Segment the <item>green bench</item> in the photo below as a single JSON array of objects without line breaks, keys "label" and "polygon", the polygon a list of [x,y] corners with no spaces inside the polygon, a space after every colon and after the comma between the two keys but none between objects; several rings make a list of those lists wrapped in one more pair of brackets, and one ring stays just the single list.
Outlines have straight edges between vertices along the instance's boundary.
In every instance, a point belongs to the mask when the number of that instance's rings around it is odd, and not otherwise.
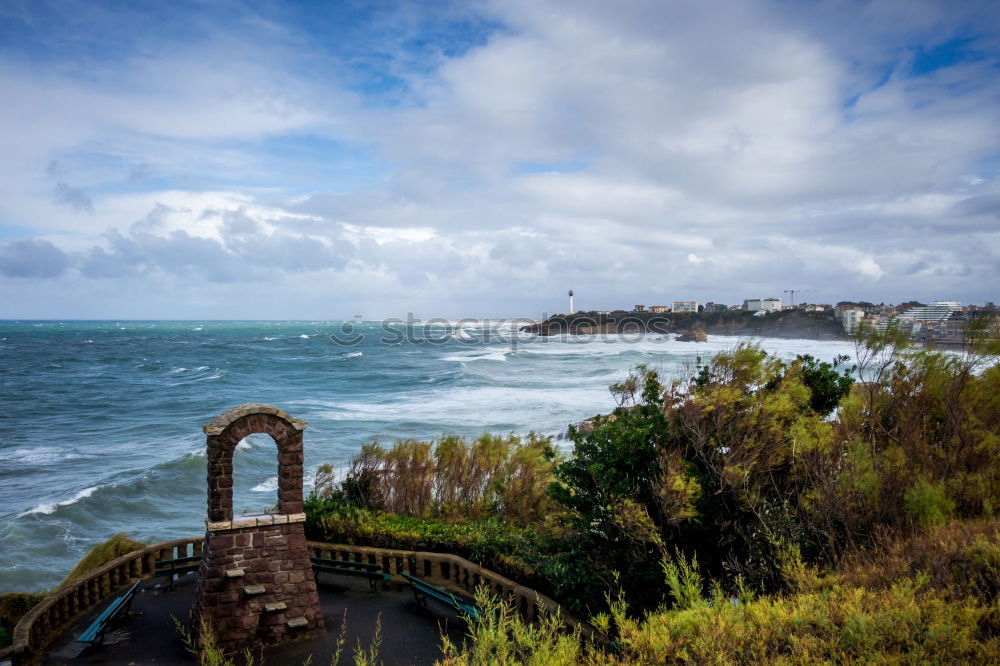
[{"label": "green bench", "polygon": [[367,578],[372,592],[376,591],[378,581],[388,582],[392,575],[382,572],[381,565],[370,563],[311,557],[311,562],[314,572],[319,573],[323,572],[335,574]]},{"label": "green bench", "polygon": [[403,572],[402,575],[412,588],[416,600],[421,606],[426,607],[428,596],[452,608],[458,612],[474,619],[482,616],[482,611],[473,604],[446,590],[407,573]]},{"label": "green bench", "polygon": [[104,635],[108,627],[123,611],[127,614],[130,610],[132,600],[142,580],[138,580],[121,596],[116,598],[88,627],[77,639],[77,642],[93,645],[101,645],[104,639]]},{"label": "green bench", "polygon": [[154,577],[169,576],[169,585],[168,589],[173,589],[174,580],[176,574],[186,573],[198,569],[202,559],[201,555],[189,556],[167,560],[157,560],[154,564]]}]

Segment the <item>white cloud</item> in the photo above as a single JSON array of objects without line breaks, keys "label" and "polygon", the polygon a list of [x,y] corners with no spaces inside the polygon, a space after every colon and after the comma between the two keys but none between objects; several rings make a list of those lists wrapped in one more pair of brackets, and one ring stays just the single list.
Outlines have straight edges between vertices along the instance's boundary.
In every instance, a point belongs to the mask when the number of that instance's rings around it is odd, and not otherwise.
[{"label": "white cloud", "polygon": [[[799,6],[767,2],[664,3],[657,1],[555,3],[523,0],[476,6],[501,26],[469,50],[402,51],[424,24],[412,7],[384,15],[374,32],[388,35],[383,51],[331,54],[328,46],[271,17],[249,16],[201,39],[152,39],[100,69],[9,59],[0,76],[12,99],[0,111],[0,137],[10,149],[0,167],[0,220],[25,238],[36,237],[71,258],[51,284],[83,275],[106,286],[131,275],[128,289],[168,294],[161,316],[181,316],[188,302],[225,304],[230,287],[264,276],[252,258],[272,255],[271,286],[303,290],[278,316],[306,316],[335,289],[374,314],[398,314],[410,304],[455,309],[442,314],[532,314],[573,284],[580,302],[608,308],[656,296],[737,302],[749,292],[775,294],[790,286],[822,289],[818,297],[887,300],[948,295],[966,300],[990,300],[1000,260],[1000,186],[995,169],[1000,121],[1000,86],[994,76],[1000,45],[988,34],[968,31],[998,18],[989,5],[888,1]],[[981,55],[917,76],[912,69],[920,54],[955,36],[967,36]],[[5,315],[20,315],[39,293],[19,276]],[[398,81],[391,96],[380,88],[385,77]]]}]

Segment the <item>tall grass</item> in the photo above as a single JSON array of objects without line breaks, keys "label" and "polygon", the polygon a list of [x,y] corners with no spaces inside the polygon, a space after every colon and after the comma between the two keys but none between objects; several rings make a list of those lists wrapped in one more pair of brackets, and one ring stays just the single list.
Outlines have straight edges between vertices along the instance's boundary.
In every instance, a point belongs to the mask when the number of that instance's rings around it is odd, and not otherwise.
[{"label": "tall grass", "polygon": [[366,445],[351,462],[346,478],[338,484],[329,465],[319,467],[314,493],[321,498],[340,496],[351,502],[404,516],[476,519],[495,516],[523,524],[543,517],[549,509],[547,491],[557,459],[550,439],[532,433],[523,438],[512,434],[506,437],[485,434],[470,442],[459,436],[446,436],[430,442],[410,440],[400,441],[387,449],[376,442]]},{"label": "tall grass", "polygon": [[146,543],[130,539],[122,533],[118,533],[107,540],[94,546],[78,563],[70,572],[63,583],[68,582],[98,568],[116,558],[147,546]]}]

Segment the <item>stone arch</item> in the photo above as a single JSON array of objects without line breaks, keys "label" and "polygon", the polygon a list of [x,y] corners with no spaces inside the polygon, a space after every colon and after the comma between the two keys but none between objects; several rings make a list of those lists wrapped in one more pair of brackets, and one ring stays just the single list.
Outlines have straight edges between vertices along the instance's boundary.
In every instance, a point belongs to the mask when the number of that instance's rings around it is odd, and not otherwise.
[{"label": "stone arch", "polygon": [[232,522],[233,518],[233,454],[238,443],[248,435],[259,433],[270,435],[277,445],[278,511],[284,515],[303,513],[303,433],[308,423],[292,417],[279,408],[259,403],[247,403],[227,410],[202,427],[207,437],[208,477],[208,519],[210,523]]}]

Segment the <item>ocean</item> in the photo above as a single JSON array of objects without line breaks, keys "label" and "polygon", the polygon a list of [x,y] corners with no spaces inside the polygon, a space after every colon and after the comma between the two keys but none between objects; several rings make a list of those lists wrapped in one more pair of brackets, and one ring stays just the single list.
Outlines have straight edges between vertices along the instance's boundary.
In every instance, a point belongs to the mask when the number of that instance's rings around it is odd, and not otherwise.
[{"label": "ocean", "polygon": [[[203,533],[206,508],[204,437],[200,426],[231,406],[247,402],[267,402],[309,422],[304,438],[307,485],[317,465],[329,463],[341,469],[366,442],[458,434],[473,437],[485,432],[563,434],[569,425],[615,407],[607,387],[641,362],[671,378],[682,374],[696,359],[733,346],[738,338],[712,336],[706,344],[676,342],[672,336],[538,337],[519,335],[511,324],[436,324],[386,327],[376,322],[93,322],[7,321],[0,324],[0,592],[54,587],[89,548],[119,531],[139,540],[160,541]],[[266,435],[245,439],[234,458],[236,511],[273,507],[276,500],[275,448]],[[805,352],[825,361],[854,350],[851,343],[807,340],[763,339],[764,348],[786,359]]]}]

